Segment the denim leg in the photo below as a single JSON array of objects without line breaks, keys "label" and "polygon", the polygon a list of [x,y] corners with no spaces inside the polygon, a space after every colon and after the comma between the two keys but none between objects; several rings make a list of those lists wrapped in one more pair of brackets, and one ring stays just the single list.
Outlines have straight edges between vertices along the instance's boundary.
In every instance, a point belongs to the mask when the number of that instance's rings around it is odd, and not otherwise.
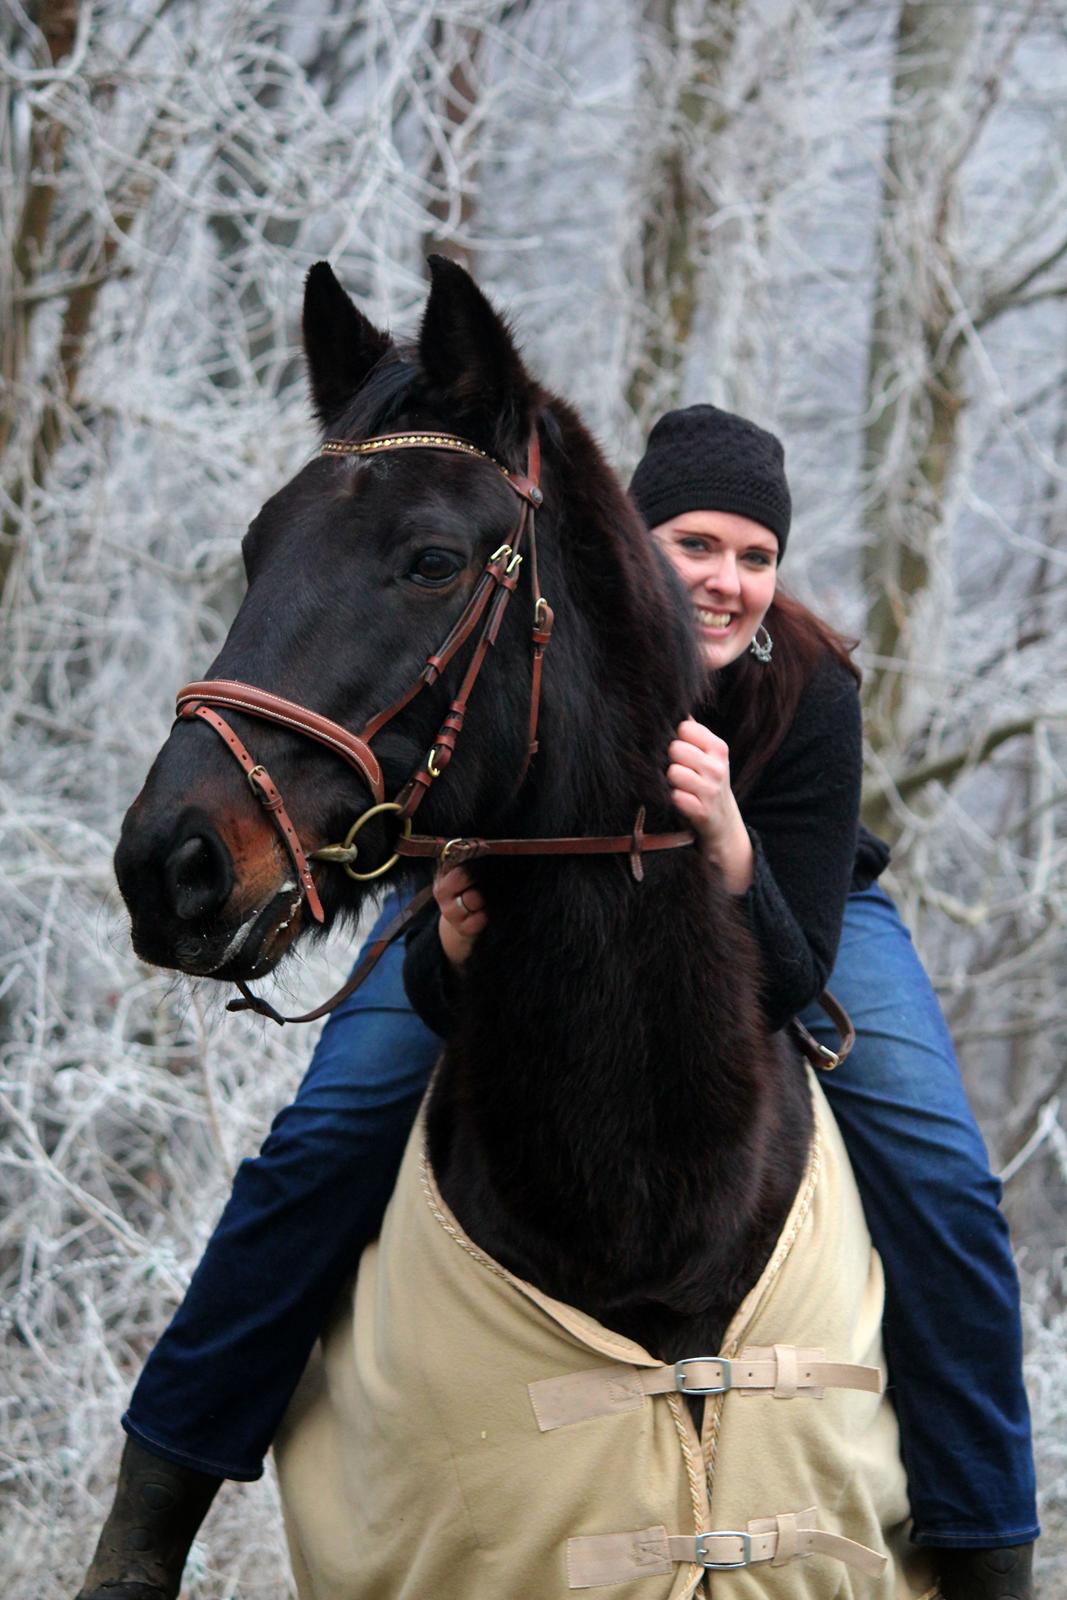
[{"label": "denim leg", "polygon": [[[1030,1542],[1038,1533],[1028,1405],[1022,1380],[1022,1344],[1018,1283],[996,1178],[965,1094],[954,1050],[937,999],[893,902],[876,886],[849,896],[838,958],[828,986],[853,1018],[858,1039],[846,1063],[819,1078],[841,1128],[886,1277],[885,1346],[918,1544],[950,1547],[996,1547]],[[801,1019],[832,1046],[832,1030],[816,1006]]]},{"label": "denim leg", "polygon": [[[410,1009],[402,985],[403,939],[391,946],[362,988],[329,1017],[294,1102],[278,1115],[258,1157],[241,1162],[228,1202],[173,1320],[147,1360],[122,1424],[128,1432],[157,1454],[214,1475],[246,1480],[261,1476],[263,1458],[333,1302],[367,1242],[376,1236],[440,1042]],[[400,908],[392,897],[379,920],[378,929]]]}]

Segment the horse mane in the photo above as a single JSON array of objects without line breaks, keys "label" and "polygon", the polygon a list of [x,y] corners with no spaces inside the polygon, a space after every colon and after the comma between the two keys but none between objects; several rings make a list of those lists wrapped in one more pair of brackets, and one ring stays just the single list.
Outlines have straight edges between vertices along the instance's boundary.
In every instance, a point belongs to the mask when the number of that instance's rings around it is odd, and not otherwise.
[{"label": "horse mane", "polygon": [[425,381],[413,345],[394,343],[373,367],[347,406],[329,430],[336,437],[350,439],[369,437],[388,430],[416,402],[418,386]]}]

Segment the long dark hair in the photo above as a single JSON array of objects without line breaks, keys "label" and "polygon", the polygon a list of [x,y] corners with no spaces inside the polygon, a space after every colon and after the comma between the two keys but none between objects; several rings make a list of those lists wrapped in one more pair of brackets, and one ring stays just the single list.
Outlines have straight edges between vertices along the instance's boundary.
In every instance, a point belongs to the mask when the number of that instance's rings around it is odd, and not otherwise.
[{"label": "long dark hair", "polygon": [[739,798],[743,799],[788,733],[810,680],[821,660],[829,654],[860,684],[862,674],[850,655],[858,641],[846,639],[779,585],[764,622],[774,644],[771,662],[760,662],[748,652],[722,672],[712,687],[712,723],[730,747],[731,784]]}]

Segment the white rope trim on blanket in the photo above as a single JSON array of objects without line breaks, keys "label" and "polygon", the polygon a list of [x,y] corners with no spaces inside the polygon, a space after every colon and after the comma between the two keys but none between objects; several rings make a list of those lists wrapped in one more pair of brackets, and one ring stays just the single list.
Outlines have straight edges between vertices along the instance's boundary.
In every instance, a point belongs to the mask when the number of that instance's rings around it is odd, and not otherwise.
[{"label": "white rope trim on blanket", "polygon": [[423,1135],[419,1166],[420,1184],[430,1213],[448,1236],[476,1263],[524,1295],[573,1335],[582,1338],[582,1332],[567,1317],[581,1319],[588,1325],[590,1336],[595,1331],[597,1342],[605,1348],[604,1353],[611,1355],[617,1348],[621,1362],[632,1355],[636,1347],[633,1341],[604,1327],[582,1313],[555,1300],[535,1286],[514,1275],[479,1248],[464,1232],[438,1190]]},{"label": "white rope trim on blanket", "polygon": [[[750,1292],[736,1312],[724,1337],[724,1354],[734,1358],[741,1347],[744,1333],[784,1266],[812,1206],[823,1164],[822,1140],[818,1120],[816,1116],[804,1180],[785,1228],[769,1263],[757,1286],[758,1300],[754,1300],[754,1292]],[[712,1497],[724,1401],[724,1395],[711,1396],[705,1405],[701,1443],[705,1464],[707,1494]],[[809,1090],[814,1108],[813,1077],[809,1074]]]}]

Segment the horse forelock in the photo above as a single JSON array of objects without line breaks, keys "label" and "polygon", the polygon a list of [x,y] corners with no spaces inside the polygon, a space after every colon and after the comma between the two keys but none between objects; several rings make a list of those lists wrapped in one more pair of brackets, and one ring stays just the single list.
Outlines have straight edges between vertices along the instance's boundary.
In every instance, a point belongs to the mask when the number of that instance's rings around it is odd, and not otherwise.
[{"label": "horse forelock", "polygon": [[550,397],[532,382],[521,396],[513,396],[488,420],[466,401],[462,383],[454,384],[449,395],[428,375],[420,359],[418,346],[410,341],[394,341],[372,369],[343,412],[328,430],[330,437],[355,442],[386,433],[433,426],[477,446],[512,471],[526,471],[526,447],[539,414],[543,412]]},{"label": "horse forelock", "polygon": [[394,342],[373,368],[338,419],[328,430],[331,437],[347,440],[361,440],[392,429],[393,425],[419,398],[417,391],[422,375],[413,347],[408,344]]}]

